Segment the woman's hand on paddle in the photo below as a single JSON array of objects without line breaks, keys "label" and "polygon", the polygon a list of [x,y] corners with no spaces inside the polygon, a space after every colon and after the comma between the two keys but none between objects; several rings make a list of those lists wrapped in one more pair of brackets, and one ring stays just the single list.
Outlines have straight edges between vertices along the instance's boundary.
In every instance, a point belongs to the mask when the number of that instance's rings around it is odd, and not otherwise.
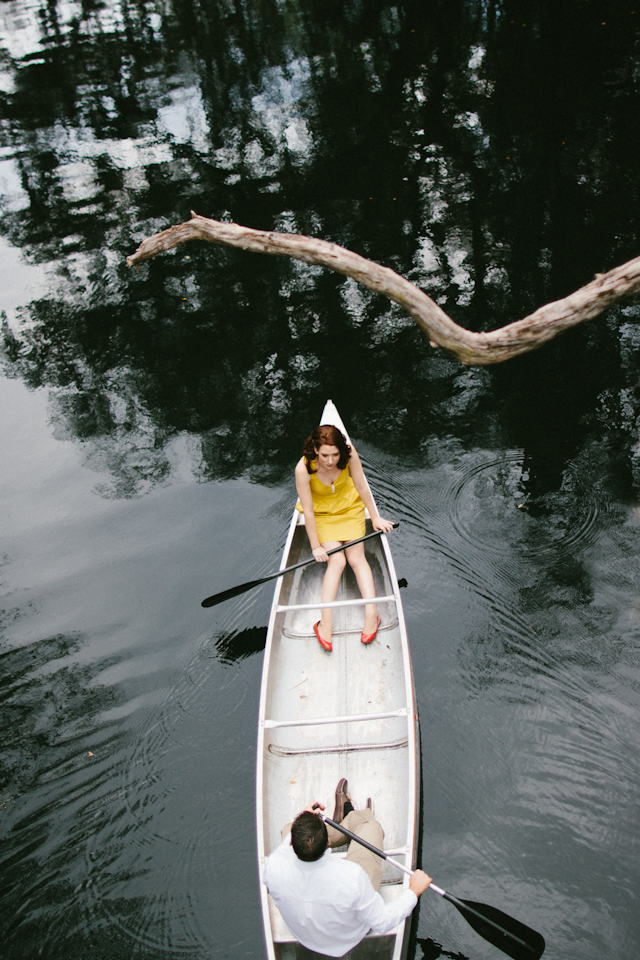
[{"label": "woman's hand on paddle", "polygon": [[328,562],[329,557],[325,549],[322,545],[317,546],[319,547],[313,548],[312,552],[314,557],[317,562]]},{"label": "woman's hand on paddle", "polygon": [[379,530],[386,534],[390,532],[393,528],[393,523],[378,516],[373,518],[372,519],[372,525],[375,531]]}]

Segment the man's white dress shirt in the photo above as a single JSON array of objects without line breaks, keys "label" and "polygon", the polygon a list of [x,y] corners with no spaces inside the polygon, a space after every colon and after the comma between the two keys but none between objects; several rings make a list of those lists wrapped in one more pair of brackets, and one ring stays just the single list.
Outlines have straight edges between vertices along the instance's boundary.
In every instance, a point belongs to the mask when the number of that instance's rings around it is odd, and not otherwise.
[{"label": "man's white dress shirt", "polygon": [[374,889],[367,875],[360,866],[332,854],[329,848],[317,862],[306,862],[299,860],[290,844],[291,836],[290,832],[280,845],[267,859],[263,869],[262,878],[294,937],[307,948],[332,957],[341,957],[360,942],[369,931],[382,935],[392,930],[411,913],[417,902],[417,897],[410,889],[404,890],[400,897],[388,904]]}]

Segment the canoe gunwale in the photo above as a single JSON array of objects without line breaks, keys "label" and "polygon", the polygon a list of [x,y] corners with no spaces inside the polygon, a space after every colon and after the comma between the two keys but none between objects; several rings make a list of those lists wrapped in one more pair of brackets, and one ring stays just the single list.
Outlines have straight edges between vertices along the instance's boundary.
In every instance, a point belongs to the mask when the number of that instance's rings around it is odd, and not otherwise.
[{"label": "canoe gunwale", "polygon": [[[276,960],[269,908],[269,897],[266,887],[260,880],[266,858],[265,847],[264,814],[262,800],[264,793],[264,763],[265,737],[264,716],[267,700],[267,690],[270,677],[269,667],[274,639],[275,623],[278,616],[277,606],[285,578],[280,577],[276,582],[267,631],[260,692],[257,746],[256,795],[256,828],[260,875],[259,880],[261,906],[268,960]],[[279,570],[287,569],[289,555],[298,523],[298,518],[302,515],[294,509],[283,551]]]}]

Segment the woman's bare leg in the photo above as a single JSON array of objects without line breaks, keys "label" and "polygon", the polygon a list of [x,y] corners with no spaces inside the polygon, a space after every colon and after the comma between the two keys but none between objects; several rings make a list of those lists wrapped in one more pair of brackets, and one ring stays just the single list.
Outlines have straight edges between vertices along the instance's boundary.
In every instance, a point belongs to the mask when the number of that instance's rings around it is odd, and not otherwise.
[{"label": "woman's bare leg", "polygon": [[[371,569],[365,555],[364,543],[359,543],[345,550],[347,560],[354,572],[363,599],[375,597],[375,587]],[[365,622],[363,632],[367,634],[373,633],[377,626],[377,609],[374,603],[365,605]]]},{"label": "woman's bare leg", "polygon": [[[340,580],[346,564],[344,552],[339,552],[330,556],[328,561],[323,583],[321,598],[322,602],[329,602],[335,599],[337,593]],[[324,608],[321,612],[321,617],[319,630],[320,634],[325,641],[330,642],[332,638],[332,632],[333,612],[332,608]],[[327,551],[340,546],[342,541],[322,542],[322,547]]]}]

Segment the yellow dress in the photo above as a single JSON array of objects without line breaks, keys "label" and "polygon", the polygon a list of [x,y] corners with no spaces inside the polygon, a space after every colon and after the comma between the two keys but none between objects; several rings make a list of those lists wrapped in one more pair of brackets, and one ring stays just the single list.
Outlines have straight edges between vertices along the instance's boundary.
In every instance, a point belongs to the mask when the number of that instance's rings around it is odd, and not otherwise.
[{"label": "yellow dress", "polygon": [[[341,472],[332,486],[327,486],[319,480],[316,473],[310,475],[310,486],[318,535],[320,543],[331,541],[347,541],[360,538],[366,534],[365,506],[353,482],[348,465]],[[304,512],[299,500],[296,506],[299,511]]]}]

